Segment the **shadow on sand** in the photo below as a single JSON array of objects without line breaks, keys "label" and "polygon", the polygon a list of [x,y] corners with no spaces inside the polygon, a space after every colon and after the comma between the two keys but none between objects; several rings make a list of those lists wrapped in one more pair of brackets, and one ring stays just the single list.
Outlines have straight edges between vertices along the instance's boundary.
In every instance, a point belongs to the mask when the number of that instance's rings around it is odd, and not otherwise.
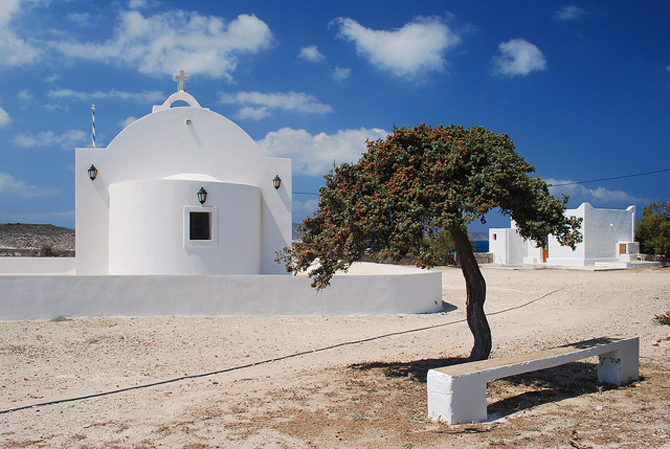
[{"label": "shadow on sand", "polygon": [[[557,367],[510,377],[489,382],[487,390],[487,396],[489,400],[488,413],[490,417],[500,418],[514,413],[548,403],[554,403],[584,395],[619,388],[615,385],[599,382],[597,372],[598,368],[597,363],[579,362],[573,362]],[[425,384],[428,370],[441,367],[467,362],[467,358],[460,358],[427,359],[401,363],[395,363],[375,362],[351,365],[350,369],[359,370],[382,369],[385,377],[402,378],[407,378],[411,381]]]},{"label": "shadow on sand", "polygon": [[572,362],[557,367],[497,380],[490,383],[487,394],[490,399],[488,414],[497,417],[502,417],[543,404],[560,402],[564,400],[585,395],[618,388],[617,385],[600,382],[598,378],[598,363],[578,362]]},{"label": "shadow on sand", "polygon": [[442,302],[442,307],[440,311],[438,312],[446,313],[454,311],[458,309],[458,307],[450,303],[443,301]]},{"label": "shadow on sand", "polygon": [[374,362],[350,365],[350,368],[357,370],[368,370],[377,368],[381,368],[387,377],[402,378],[406,377],[417,381],[421,383],[425,383],[427,378],[427,373],[430,369],[459,364],[469,360],[465,357],[457,357],[455,358],[427,359],[402,363],[398,362],[393,363],[379,362]]}]

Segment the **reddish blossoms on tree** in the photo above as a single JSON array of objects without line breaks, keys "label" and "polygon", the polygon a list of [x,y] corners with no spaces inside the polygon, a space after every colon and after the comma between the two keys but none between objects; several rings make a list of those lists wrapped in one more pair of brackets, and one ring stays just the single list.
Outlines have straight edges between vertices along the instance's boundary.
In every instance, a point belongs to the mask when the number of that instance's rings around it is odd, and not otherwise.
[{"label": "reddish blossoms on tree", "polygon": [[369,142],[367,151],[357,164],[343,164],[325,176],[326,186],[320,189],[319,210],[301,223],[300,228],[305,233],[301,242],[283,251],[277,259],[290,271],[309,271],[313,287],[320,289],[327,287],[336,271],[344,270],[367,254],[377,261],[399,260],[411,252],[417,257],[417,264],[423,268],[435,266],[436,257],[425,235],[445,229],[451,233],[461,262],[468,292],[468,321],[475,337],[475,345],[471,358],[487,358],[490,351],[490,332],[483,310],[485,283],[473,255],[467,232],[467,225],[476,219],[485,222],[485,215],[494,208],[516,220],[521,236],[541,243],[551,233],[560,243],[574,247],[581,240],[579,219],[564,217],[567,196],[558,200],[549,193],[547,184],[539,178],[528,175],[535,169],[514,151],[514,144],[506,134],[496,134],[482,127],[465,128],[457,125],[433,127],[420,125],[410,129],[396,127],[386,139]]}]

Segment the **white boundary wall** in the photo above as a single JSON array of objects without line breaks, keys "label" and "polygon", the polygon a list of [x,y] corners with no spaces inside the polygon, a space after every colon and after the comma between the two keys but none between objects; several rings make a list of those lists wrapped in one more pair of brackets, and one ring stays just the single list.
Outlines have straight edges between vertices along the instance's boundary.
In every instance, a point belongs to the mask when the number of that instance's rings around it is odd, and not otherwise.
[{"label": "white boundary wall", "polygon": [[307,276],[267,275],[90,275],[0,275],[0,320],[8,321],[50,319],[55,317],[120,316],[217,316],[334,315],[372,315],[426,313],[438,312],[442,307],[442,285],[440,272],[412,268],[361,263],[353,266],[347,274],[336,274],[330,287],[317,293],[310,285],[311,280]]},{"label": "white boundary wall", "polygon": [[[74,257],[0,257],[0,274],[23,274],[27,275],[36,274],[74,274],[76,261]],[[2,301],[0,296],[0,302]]]}]

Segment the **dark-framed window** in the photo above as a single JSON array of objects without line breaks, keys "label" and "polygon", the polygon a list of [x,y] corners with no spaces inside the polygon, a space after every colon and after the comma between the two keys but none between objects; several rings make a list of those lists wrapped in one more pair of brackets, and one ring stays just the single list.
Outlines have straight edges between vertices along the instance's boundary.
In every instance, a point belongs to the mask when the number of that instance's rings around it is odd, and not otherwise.
[{"label": "dark-framed window", "polygon": [[212,240],[211,231],[211,212],[201,212],[191,211],[189,214],[189,240]]}]

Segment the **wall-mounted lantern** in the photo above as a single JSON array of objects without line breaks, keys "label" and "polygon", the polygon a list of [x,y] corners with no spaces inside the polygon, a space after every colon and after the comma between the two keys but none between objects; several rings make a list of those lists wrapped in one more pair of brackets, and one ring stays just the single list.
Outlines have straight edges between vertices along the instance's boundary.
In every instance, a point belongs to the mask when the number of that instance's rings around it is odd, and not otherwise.
[{"label": "wall-mounted lantern", "polygon": [[92,164],[91,165],[87,171],[88,175],[91,180],[92,181],[96,179],[98,173],[98,169]]},{"label": "wall-mounted lantern", "polygon": [[200,204],[204,204],[206,201],[207,197],[207,193],[204,188],[205,187],[201,187],[199,191],[197,192],[198,202],[199,200]]},{"label": "wall-mounted lantern", "polygon": [[279,189],[281,185],[282,181],[278,174],[273,178],[272,182],[275,189]]}]

